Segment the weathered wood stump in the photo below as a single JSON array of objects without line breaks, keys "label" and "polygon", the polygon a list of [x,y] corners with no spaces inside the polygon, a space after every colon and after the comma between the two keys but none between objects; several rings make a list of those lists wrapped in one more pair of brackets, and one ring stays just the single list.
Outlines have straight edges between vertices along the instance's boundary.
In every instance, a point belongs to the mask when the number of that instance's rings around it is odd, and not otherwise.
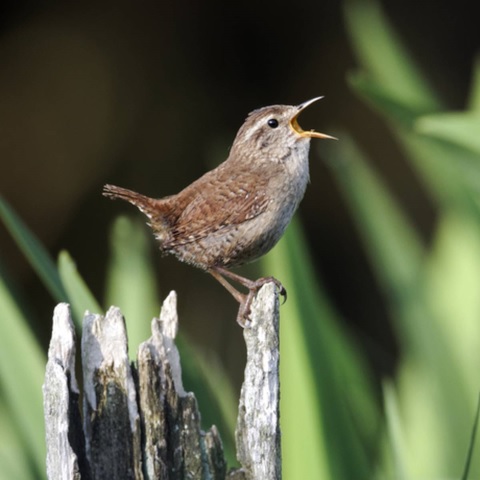
[{"label": "weathered wood stump", "polygon": [[279,353],[278,298],[273,284],[268,284],[261,289],[252,305],[252,322],[244,331],[247,348],[247,361],[241,394],[236,432],[237,456],[241,468],[228,472],[220,436],[214,425],[206,433],[200,429],[200,414],[194,394],[183,389],[179,354],[174,342],[178,328],[175,292],[171,293],[164,302],[159,319],[152,320],[152,337],[139,346],[136,365],[131,365],[128,356],[125,323],[119,308],[111,307],[105,316],[87,313],[83,319],[82,350],[81,358],[83,377],[83,422],[79,404],[80,394],[75,375],[75,333],[68,304],[60,304],[55,308],[44,388],[44,404],[47,450],[47,475],[50,480],[89,479],[115,479],[222,480],[226,478],[252,480],[279,480],[281,476],[281,462],[279,416]]}]

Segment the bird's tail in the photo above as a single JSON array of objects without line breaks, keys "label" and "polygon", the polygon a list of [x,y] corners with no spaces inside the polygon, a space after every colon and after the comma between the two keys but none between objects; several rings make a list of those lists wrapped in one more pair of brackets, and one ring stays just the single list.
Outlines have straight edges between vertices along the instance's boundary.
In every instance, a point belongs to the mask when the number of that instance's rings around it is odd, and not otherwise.
[{"label": "bird's tail", "polygon": [[155,209],[156,205],[159,201],[155,199],[148,197],[128,189],[120,187],[114,185],[106,184],[103,189],[103,195],[111,199],[121,199],[126,201],[135,206],[151,220],[155,213]]}]

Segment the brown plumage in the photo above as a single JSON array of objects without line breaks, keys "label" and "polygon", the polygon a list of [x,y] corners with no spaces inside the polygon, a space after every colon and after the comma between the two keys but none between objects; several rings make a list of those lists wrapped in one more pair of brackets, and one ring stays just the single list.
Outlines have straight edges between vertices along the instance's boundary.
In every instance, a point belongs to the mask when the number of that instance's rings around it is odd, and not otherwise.
[{"label": "brown plumage", "polygon": [[[237,134],[227,160],[197,180],[177,194],[159,199],[154,199],[117,186],[105,185],[103,194],[109,198],[126,200],[138,208],[147,216],[162,253],[175,255],[178,259],[207,271],[229,290],[240,304],[237,320],[244,327],[250,311],[250,304],[259,288],[269,281],[273,281],[284,296],[285,290],[279,281],[271,277],[252,281],[231,272],[227,269],[255,260],[270,250],[279,240],[303,197],[308,180],[308,154],[310,138],[334,138],[312,131],[304,131],[298,126],[297,118],[300,112],[320,97],[296,106],[277,105],[256,110],[249,115]],[[228,282],[225,277],[246,287],[249,291],[247,295],[241,293]]]}]

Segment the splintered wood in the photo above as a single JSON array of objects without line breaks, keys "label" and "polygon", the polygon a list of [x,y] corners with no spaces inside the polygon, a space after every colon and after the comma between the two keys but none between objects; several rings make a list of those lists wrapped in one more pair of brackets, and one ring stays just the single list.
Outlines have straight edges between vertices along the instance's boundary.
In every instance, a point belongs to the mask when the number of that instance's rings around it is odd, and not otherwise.
[{"label": "splintered wood", "polygon": [[274,285],[269,283],[261,289],[252,306],[251,324],[243,331],[247,347],[247,362],[241,394],[236,435],[238,461],[241,466],[228,472],[220,436],[214,425],[205,433],[200,426],[200,414],[195,396],[183,388],[179,353],[175,344],[178,325],[176,294],[172,291],[165,301],[159,318],[152,319],[152,337],[139,346],[136,365],[131,365],[128,356],[125,323],[119,308],[111,307],[105,316],[87,313],[84,318],[82,340],[83,410],[80,414],[80,395],[75,375],[75,333],[68,304],[60,304],[55,308],[53,326],[43,391],[47,449],[47,475],[50,480],[115,479],[221,480],[226,479],[265,480],[280,480],[281,474],[279,412],[279,367],[278,300]]}]

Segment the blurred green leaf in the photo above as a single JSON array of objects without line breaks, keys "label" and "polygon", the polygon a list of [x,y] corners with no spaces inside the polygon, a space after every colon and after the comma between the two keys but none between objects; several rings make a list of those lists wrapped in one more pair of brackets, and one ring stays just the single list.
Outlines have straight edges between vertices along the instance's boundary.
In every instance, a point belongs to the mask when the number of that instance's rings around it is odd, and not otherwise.
[{"label": "blurred green leaf", "polygon": [[81,276],[78,271],[75,263],[67,251],[62,251],[59,256],[58,263],[59,274],[68,296],[74,318],[78,328],[81,329],[81,321],[87,309],[92,313],[97,313],[102,314],[103,311]]},{"label": "blurred green leaf", "polygon": [[106,306],[115,305],[120,307],[126,320],[129,343],[129,350],[131,358],[135,358],[138,346],[150,336],[150,320],[158,315],[160,311],[159,299],[159,291],[153,267],[154,263],[149,246],[149,242],[144,227],[126,217],[119,217],[113,225],[110,239],[111,251],[107,270],[106,285]]},{"label": "blurred green leaf", "polygon": [[61,282],[55,265],[45,248],[17,215],[4,199],[0,195],[0,217],[6,226],[13,238],[43,282],[45,286],[50,292],[54,299],[59,302],[66,301],[66,293]]},{"label": "blurred green leaf", "polygon": [[[46,358],[31,331],[30,326],[13,300],[13,296],[0,270],[0,303],[1,307],[0,338],[0,389],[5,406],[2,415],[9,415],[18,432],[22,445],[22,452],[17,453],[17,458],[26,457],[35,471],[31,478],[44,478],[45,458],[42,388]],[[9,445],[13,451],[14,445]]]},{"label": "blurred green leaf", "polygon": [[[407,157],[420,175],[432,198],[442,205],[454,205],[480,217],[480,203],[479,144],[478,137],[480,115],[471,112],[461,113],[438,113],[445,108],[441,101],[432,91],[419,68],[415,64],[385,16],[378,2],[373,0],[349,0],[345,5],[345,17],[355,53],[361,63],[360,73],[350,75],[350,83],[359,94],[385,116],[404,149]],[[473,111],[480,102],[480,69],[477,62],[471,88],[470,103]]]},{"label": "blurred green leaf", "polygon": [[[480,173],[480,113],[476,112],[450,112],[424,116],[417,119],[415,127],[418,133],[442,140],[444,142],[450,142],[471,151],[477,161],[478,176]],[[449,160],[454,161],[453,157]]]},{"label": "blurred green leaf", "polygon": [[35,472],[33,471],[29,462],[28,451],[19,435],[19,431],[15,422],[15,418],[11,411],[6,407],[2,399],[0,399],[0,423],[1,427],[0,432],[0,480],[24,480],[35,477]]},{"label": "blurred green leaf", "polygon": [[[480,358],[475,349],[469,348],[466,337],[480,338],[480,324],[468,333],[468,327],[478,324],[480,277],[477,273],[480,260],[480,237],[467,226],[472,224],[472,216],[445,215],[440,217],[441,228],[434,241],[434,256],[429,254],[416,236],[414,229],[380,179],[372,170],[347,136],[342,135],[342,144],[335,153],[340,158],[350,159],[342,163],[333,158],[330,163],[349,206],[384,293],[402,345],[404,354],[398,375],[397,389],[408,450],[404,456],[407,460],[406,469],[413,476],[450,476],[459,471],[465,446],[457,441],[453,446],[449,439],[467,439],[471,419],[469,415],[476,396],[472,388],[478,389],[476,369]],[[452,237],[447,244],[437,239]],[[442,259],[449,260],[447,266],[437,261]],[[476,294],[464,286],[470,283]],[[478,458],[474,470],[478,475]],[[463,318],[460,329],[457,320]],[[456,306],[448,306],[453,300]],[[455,295],[456,287],[460,296]]]},{"label": "blurred green leaf", "polygon": [[480,415],[480,395],[477,404],[477,408],[476,412],[469,446],[463,474],[462,475],[461,480],[468,480],[473,454],[478,426]]},{"label": "blurred green leaf", "polygon": [[[477,196],[480,183],[478,172],[478,154],[459,146],[459,139],[452,137],[450,144],[434,133],[434,124],[430,126],[429,121],[435,122],[436,114],[425,115],[423,109],[406,103],[401,99],[390,93],[388,87],[377,83],[365,74],[350,75],[350,84],[362,97],[384,115],[390,123],[392,131],[400,142],[409,160],[420,175],[428,191],[439,204],[450,204],[455,201],[462,208],[468,207],[472,212],[478,215],[479,211],[475,196]],[[470,139],[467,146],[474,145],[475,140]],[[438,114],[439,119],[445,114]]]},{"label": "blurred green leaf", "polygon": [[238,400],[231,381],[219,360],[213,352],[206,352],[197,347],[192,341],[183,336],[179,336],[177,342],[181,355],[182,370],[185,387],[195,393],[202,415],[202,425],[207,428],[214,424],[218,427],[229,466],[237,464],[235,452],[235,440],[234,435],[238,410]]},{"label": "blurred green leaf", "polygon": [[[378,2],[374,0],[350,0],[345,3],[345,16],[354,51],[361,64],[360,73],[351,75],[350,79],[353,87],[362,97],[373,105],[390,123],[393,132],[401,143],[407,157],[420,175],[432,198],[440,204],[455,202],[462,208],[469,208],[472,213],[480,214],[478,201],[475,197],[479,181],[471,178],[469,173],[474,160],[470,158],[459,158],[458,150],[446,147],[444,139],[430,138],[416,130],[417,120],[423,116],[432,118],[445,108],[413,61],[384,14]],[[420,126],[429,127],[420,122]],[[468,142],[476,142],[472,138]]]},{"label": "blurred green leaf", "polygon": [[413,477],[407,473],[406,448],[402,422],[399,410],[395,389],[391,382],[385,382],[383,391],[384,395],[388,440],[388,444],[390,448],[393,462],[393,469],[392,478],[399,480],[408,480]]},{"label": "blurred green leaf", "polygon": [[414,228],[408,221],[383,184],[368,165],[353,141],[346,133],[340,134],[341,141],[334,148],[324,149],[323,154],[328,157],[330,167],[351,210],[353,218],[363,239],[366,250],[380,280],[380,287],[387,289],[385,293],[395,295],[390,299],[395,302],[409,295],[409,286],[418,277],[425,253],[423,245]]},{"label": "blurred green leaf", "polygon": [[266,272],[280,279],[288,292],[288,301],[281,308],[281,358],[285,359],[281,364],[281,415],[283,451],[283,474],[286,479],[306,478],[339,479],[370,479],[372,475],[372,453],[375,449],[374,434],[379,422],[378,413],[364,361],[333,311],[315,278],[308,255],[308,249],[297,222],[293,221],[281,242],[261,261]]},{"label": "blurred green leaf", "polygon": [[473,69],[472,81],[472,85],[470,91],[468,103],[468,109],[472,111],[480,112],[480,56],[477,56],[474,62]]},{"label": "blurred green leaf", "polygon": [[381,85],[383,90],[391,99],[397,99],[399,104],[403,104],[413,110],[426,113],[438,110],[440,106],[440,102],[432,90],[431,86],[426,82],[422,73],[405,48],[402,41],[386,17],[379,2],[374,0],[349,0],[344,3],[344,10],[347,29],[354,47],[362,69],[366,71],[372,84]]},{"label": "blurred green leaf", "polygon": [[348,80],[353,89],[358,93],[368,102],[391,120],[398,122],[403,127],[408,128],[412,128],[417,117],[425,113],[425,109],[423,105],[409,104],[395,94],[389,87],[378,82],[369,75],[362,71],[353,73],[348,76]]},{"label": "blurred green leaf", "polygon": [[[449,339],[449,349],[454,357],[454,364],[459,366],[458,376],[466,381],[477,377],[477,367],[480,362],[480,351],[477,346],[477,340],[480,336],[480,297],[478,293],[480,289],[480,225],[468,215],[463,215],[455,210],[444,212],[439,220],[424,273],[424,297],[429,309],[436,318],[435,328]],[[468,392],[473,410],[477,395],[478,385],[475,381]]]}]

